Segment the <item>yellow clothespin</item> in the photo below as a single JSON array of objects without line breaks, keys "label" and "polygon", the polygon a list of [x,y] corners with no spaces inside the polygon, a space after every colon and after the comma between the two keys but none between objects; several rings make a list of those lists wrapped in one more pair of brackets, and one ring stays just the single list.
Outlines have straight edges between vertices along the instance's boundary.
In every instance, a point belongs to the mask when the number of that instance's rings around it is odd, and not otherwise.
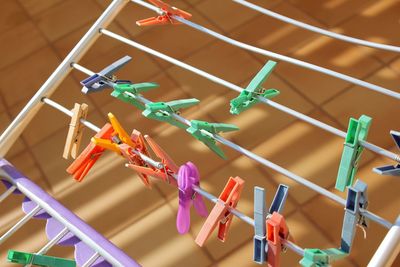
[{"label": "yellow clothespin", "polygon": [[67,159],[71,156],[74,160],[76,158],[79,152],[79,148],[81,141],[83,133],[83,126],[80,121],[82,119],[86,119],[88,111],[88,104],[81,104],[75,103],[74,109],[72,110],[74,114],[71,119],[69,126],[69,130],[67,136],[63,154],[63,158]]}]

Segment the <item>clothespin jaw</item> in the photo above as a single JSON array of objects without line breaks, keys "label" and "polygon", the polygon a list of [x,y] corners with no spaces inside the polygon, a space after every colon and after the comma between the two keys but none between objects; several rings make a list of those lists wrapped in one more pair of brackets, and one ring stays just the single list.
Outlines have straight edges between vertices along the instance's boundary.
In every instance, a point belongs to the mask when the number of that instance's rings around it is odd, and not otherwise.
[{"label": "clothespin jaw", "polygon": [[350,252],[355,235],[357,225],[361,226],[363,229],[368,227],[368,222],[366,218],[360,213],[360,208],[366,209],[368,205],[367,186],[363,181],[357,180],[353,187],[348,187],[348,193],[346,203],[345,212],[342,229],[341,241],[341,245],[340,249],[346,253],[350,253]]},{"label": "clothespin jaw", "polygon": [[269,211],[269,214],[273,214],[274,212],[281,213],[283,212],[284,205],[286,201],[288,193],[289,188],[287,185],[281,184],[280,184],[271,203]]},{"label": "clothespin jaw", "polygon": [[86,119],[88,112],[88,105],[83,103],[84,104],[80,104],[76,103],[73,110],[73,115],[70,122],[69,126],[69,130],[67,135],[66,142],[64,147],[63,158],[68,159],[71,157],[74,159],[77,157],[79,150],[83,133],[84,128],[80,121],[82,119]]},{"label": "clothespin jaw", "polygon": [[253,240],[253,245],[254,249],[253,256],[253,261],[259,264],[263,264],[266,260],[267,257],[266,250],[267,243],[266,238],[266,218],[267,214],[265,198],[265,192],[264,188],[258,187],[254,187],[254,226],[255,234]]},{"label": "clothespin jaw", "polygon": [[202,142],[207,146],[214,152],[219,156],[224,159],[226,159],[225,155],[220,148],[216,145],[216,141],[210,136],[201,131],[203,130],[208,132],[211,134],[216,134],[219,132],[227,132],[234,131],[240,129],[236,126],[231,124],[219,123],[210,123],[203,121],[195,120],[191,120],[191,126],[185,130],[188,132],[194,137],[198,140]]},{"label": "clothespin jaw", "polygon": [[187,125],[182,123],[174,118],[171,114],[178,114],[180,109],[189,107],[198,104],[200,101],[197,99],[194,98],[190,99],[177,100],[168,102],[158,102],[150,103],[146,104],[146,108],[142,113],[145,117],[156,120],[166,122],[170,124],[183,129],[187,129],[188,127]]},{"label": "clothespin jaw", "polygon": [[351,118],[349,124],[348,131],[345,140],[344,147],[340,164],[337,177],[335,188],[343,192],[347,186],[351,186],[358,168],[358,163],[360,159],[363,148],[360,144],[360,140],[365,141],[367,137],[369,129],[372,119],[366,115],[362,115],[358,120]]},{"label": "clothespin jaw", "polygon": [[176,25],[174,24],[181,24],[181,23],[174,19],[173,16],[178,16],[182,18],[187,19],[191,18],[191,14],[187,12],[171,6],[159,0],[149,0],[149,3],[150,2],[157,6],[161,9],[161,15],[158,16],[140,20],[135,23],[139,26],[159,25],[170,24]]},{"label": "clothespin jaw", "polygon": [[287,226],[284,218],[280,213],[274,212],[270,218],[268,218],[266,222],[267,226],[267,236],[268,246],[267,259],[269,267],[276,267],[280,266],[280,254],[282,250],[282,244],[281,239],[288,239],[289,235],[289,230]]},{"label": "clothespin jaw", "polygon": [[7,259],[9,262],[27,265],[32,264],[36,266],[51,267],[75,267],[77,263],[73,260],[56,257],[35,254],[23,252],[21,252],[13,250],[9,250],[8,252]]},{"label": "clothespin jaw", "polygon": [[306,267],[329,267],[331,262],[341,259],[347,256],[348,254],[344,252],[339,249],[334,248],[321,250],[322,249],[315,249],[308,248],[304,249],[304,255],[303,257],[300,261],[301,266]]},{"label": "clothespin jaw", "polygon": [[[146,92],[152,89],[159,87],[159,84],[151,82],[141,83],[136,84],[130,83],[118,83],[118,82],[113,85],[113,91],[110,95],[127,103],[131,104],[138,108],[138,109],[143,110],[145,109],[144,105],[133,97],[131,96],[133,95],[135,96],[140,95],[141,92]],[[126,92],[131,93],[131,95],[127,95]]]},{"label": "clothespin jaw", "polygon": [[[79,82],[84,86],[81,91],[85,94],[94,92],[98,92],[108,88],[112,88],[112,84],[118,80],[113,76],[115,72],[122,68],[125,65],[132,59],[130,56],[126,56],[111,64],[99,72]],[[119,83],[131,83],[128,81],[120,80]]]},{"label": "clothespin jaw", "polygon": [[[395,164],[397,165],[388,165],[374,168],[373,171],[381,175],[400,176],[400,164]],[[390,133],[398,149],[400,149],[400,132],[395,131],[391,130]]]},{"label": "clothespin jaw", "polygon": [[233,214],[228,210],[231,208],[235,208],[240,198],[241,193],[244,185],[244,181],[239,177],[230,177],[225,187],[220,195],[218,200],[209,215],[196,238],[195,241],[199,246],[203,246],[206,241],[217,226],[218,224],[218,239],[225,243],[228,232],[230,226],[233,218]]},{"label": "clothespin jaw", "polygon": [[[67,169],[67,172],[73,176],[79,182],[83,180],[83,179],[95,163],[103,153],[105,149],[97,145],[90,143],[75,160]],[[114,130],[111,124],[107,123],[95,136],[95,138],[104,139],[111,139],[112,134]]]},{"label": "clothespin jaw", "polygon": [[231,100],[230,105],[231,106],[230,113],[236,115],[248,109],[261,101],[257,98],[260,96],[265,98],[270,99],[280,94],[280,91],[273,89],[263,90],[262,85],[272,72],[275,67],[277,63],[269,60],[264,66],[256,75],[245,89],[239,95],[239,96]]}]

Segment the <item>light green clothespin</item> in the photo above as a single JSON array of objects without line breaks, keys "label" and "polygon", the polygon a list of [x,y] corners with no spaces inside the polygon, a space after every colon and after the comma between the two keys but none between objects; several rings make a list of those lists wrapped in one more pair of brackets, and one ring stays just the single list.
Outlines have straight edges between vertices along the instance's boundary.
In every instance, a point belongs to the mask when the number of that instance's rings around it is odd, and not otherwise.
[{"label": "light green clothespin", "polygon": [[307,248],[305,249],[304,250],[304,255],[302,259],[300,261],[301,266],[306,267],[326,267],[330,266],[330,263],[336,260],[342,259],[343,258],[347,256],[348,254],[344,252],[339,249],[333,248],[323,250],[319,249],[313,249]]},{"label": "light green clothespin", "polygon": [[145,109],[144,105],[133,97],[128,95],[124,92],[128,92],[136,96],[136,95],[140,95],[141,92],[146,92],[152,89],[159,87],[159,84],[150,82],[146,82],[144,83],[133,84],[131,83],[118,83],[114,84],[113,89],[114,89],[110,96],[112,96],[121,100],[125,102],[133,105],[141,110]]},{"label": "light green clothespin", "polygon": [[77,263],[73,260],[56,257],[35,254],[31,253],[21,252],[13,250],[9,250],[8,253],[7,260],[10,262],[25,265],[31,264],[36,266],[51,267],[75,267]]}]

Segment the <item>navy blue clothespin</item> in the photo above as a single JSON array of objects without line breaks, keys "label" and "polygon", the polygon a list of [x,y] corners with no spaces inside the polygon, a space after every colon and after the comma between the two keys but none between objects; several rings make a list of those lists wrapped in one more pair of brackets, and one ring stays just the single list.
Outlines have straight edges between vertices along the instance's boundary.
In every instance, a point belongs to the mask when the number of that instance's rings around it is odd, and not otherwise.
[{"label": "navy blue clothespin", "polygon": [[116,61],[99,72],[79,82],[84,86],[81,91],[85,94],[94,92],[98,92],[108,88],[113,88],[113,84],[118,83],[132,83],[127,80],[117,80],[114,74],[116,72],[129,62],[132,58],[129,56],[124,56],[124,57]]},{"label": "navy blue clothespin", "polygon": [[[400,176],[400,164],[396,164],[398,165],[388,165],[374,168],[373,171],[381,175]],[[398,149],[400,149],[400,132],[395,131],[391,130],[390,133]]]},{"label": "navy blue clothespin", "polygon": [[346,253],[350,253],[350,252],[355,235],[356,227],[358,225],[362,227],[363,229],[368,227],[368,222],[366,218],[360,213],[360,208],[366,209],[368,205],[367,188],[367,184],[359,180],[358,179],[352,187],[348,187],[348,191],[346,203],[344,219],[342,228],[341,241],[341,245],[340,249]]},{"label": "navy blue clothespin", "polygon": [[[267,216],[265,191],[264,188],[258,187],[254,187],[254,224],[255,234],[253,240],[254,252],[253,256],[253,260],[257,263],[262,264],[266,261],[267,257],[267,253],[266,249],[267,247],[266,232],[266,220]],[[269,214],[276,212],[281,213],[285,204],[288,192],[289,187],[285,185],[280,184],[277,190],[269,210]]]}]

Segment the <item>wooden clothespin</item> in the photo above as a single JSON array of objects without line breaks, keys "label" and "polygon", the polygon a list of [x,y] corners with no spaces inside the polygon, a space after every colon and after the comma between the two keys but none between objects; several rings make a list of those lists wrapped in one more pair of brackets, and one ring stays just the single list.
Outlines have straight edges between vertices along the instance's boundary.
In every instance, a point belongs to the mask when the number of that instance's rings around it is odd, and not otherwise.
[{"label": "wooden clothespin", "polygon": [[88,105],[84,103],[82,104],[75,103],[73,110],[73,115],[70,122],[69,126],[69,130],[67,136],[63,154],[63,158],[68,159],[71,157],[74,159],[76,158],[78,154],[83,132],[84,127],[80,121],[82,119],[86,119],[88,112]]},{"label": "wooden clothespin", "polygon": [[229,208],[235,208],[240,198],[241,193],[244,185],[244,181],[239,177],[230,177],[225,187],[220,195],[218,200],[198,234],[195,241],[199,246],[203,246],[206,241],[214,230],[218,223],[218,238],[223,242],[226,240],[228,231],[233,218],[233,214],[229,210]]}]

